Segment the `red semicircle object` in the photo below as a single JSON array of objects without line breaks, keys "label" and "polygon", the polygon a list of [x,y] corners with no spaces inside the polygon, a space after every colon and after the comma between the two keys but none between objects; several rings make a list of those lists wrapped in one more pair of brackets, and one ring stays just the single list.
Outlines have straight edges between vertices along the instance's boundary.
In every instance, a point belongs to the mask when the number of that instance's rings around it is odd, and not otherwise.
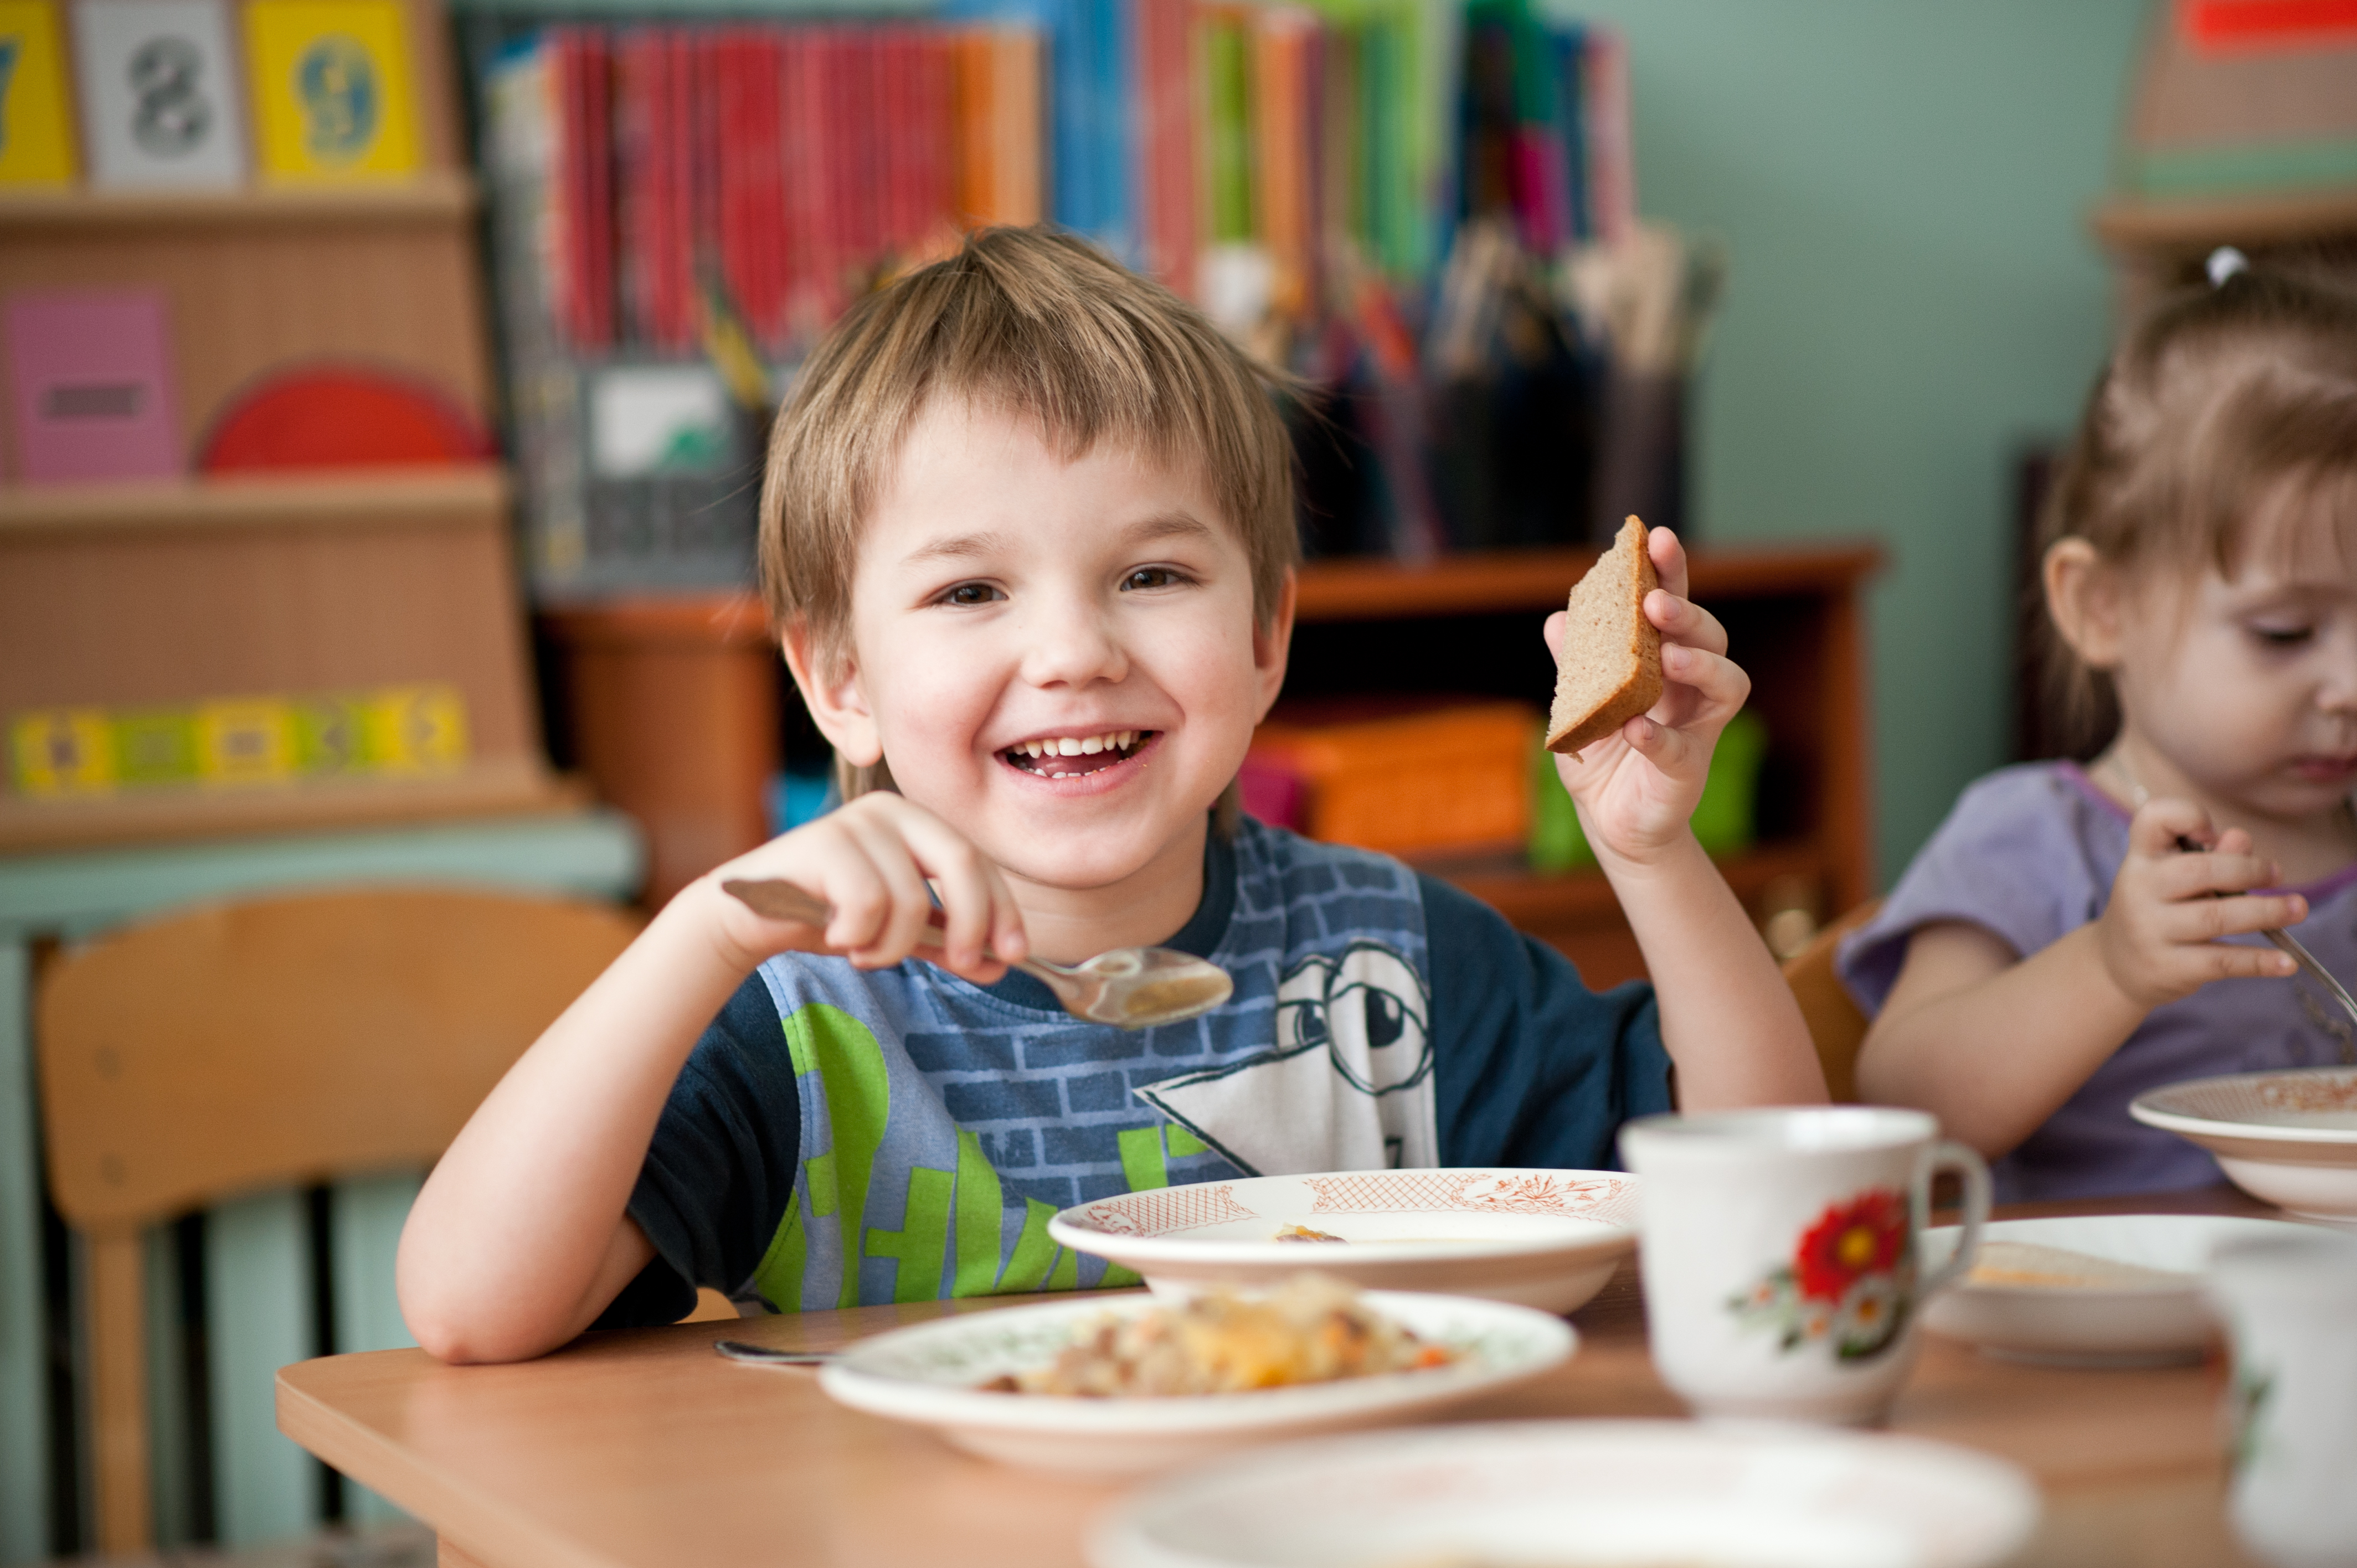
[{"label": "red semicircle object", "polygon": [[286,469],[474,462],[492,456],[491,445],[474,420],[437,390],[401,374],[346,367],[306,367],[270,376],[234,398],[220,415],[199,456],[199,468],[209,473]]}]

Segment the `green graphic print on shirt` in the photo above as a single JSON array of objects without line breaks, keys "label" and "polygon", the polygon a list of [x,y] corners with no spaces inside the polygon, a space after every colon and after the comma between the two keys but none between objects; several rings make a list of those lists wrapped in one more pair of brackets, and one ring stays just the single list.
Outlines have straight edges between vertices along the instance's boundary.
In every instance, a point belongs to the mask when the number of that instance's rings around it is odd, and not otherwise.
[{"label": "green graphic print on shirt", "polygon": [[[862,1224],[875,1160],[890,1117],[890,1085],[883,1048],[868,1027],[839,1008],[813,1003],[784,1019],[784,1031],[797,1078],[817,1075],[833,1141],[829,1152],[804,1160],[802,1189],[814,1223],[832,1219],[841,1257],[896,1259],[895,1302],[938,1298],[947,1242],[954,1238],[952,1296],[1077,1289],[1080,1258],[1050,1241],[1046,1228],[1056,1208],[1028,1197],[1012,1250],[1000,1249],[1003,1185],[974,1131],[958,1131],[956,1170],[910,1169],[907,1213],[898,1232]],[[1210,1154],[1208,1147],[1180,1126],[1122,1128],[1114,1138],[1129,1191],[1168,1186],[1168,1161]],[[809,1250],[802,1202],[791,1206],[753,1279],[758,1293],[778,1311],[800,1311]],[[1112,1288],[1142,1283],[1131,1270],[1107,1264],[1096,1285]],[[857,1305],[858,1270],[846,1270],[834,1305]]]}]

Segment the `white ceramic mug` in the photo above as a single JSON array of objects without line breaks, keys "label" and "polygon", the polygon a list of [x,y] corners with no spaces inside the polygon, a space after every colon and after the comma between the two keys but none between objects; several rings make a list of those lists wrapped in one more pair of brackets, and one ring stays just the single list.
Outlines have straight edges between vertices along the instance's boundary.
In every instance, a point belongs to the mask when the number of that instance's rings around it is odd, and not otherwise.
[{"label": "white ceramic mug", "polygon": [[[1623,1128],[1620,1147],[1641,1181],[1641,1253],[1652,1358],[1665,1381],[1701,1413],[1867,1423],[1883,1417],[1912,1362],[1920,1303],[1973,1265],[1990,1201],[1989,1176],[1980,1157],[1964,1145],[1938,1141],[1936,1119],[1920,1111],[1835,1105],[1644,1118]],[[1964,1230],[1955,1256],[1928,1274],[1919,1264],[1932,1176],[1947,1168],[1964,1179]]]},{"label": "white ceramic mug", "polygon": [[2357,1563],[2357,1239],[2320,1230],[2312,1234],[2227,1242],[2212,1255],[2208,1293],[2226,1324],[2233,1348],[2233,1376],[2228,1397],[2233,1478],[2229,1515],[2238,1537],[2256,1556],[2281,1568],[2350,1568]]}]

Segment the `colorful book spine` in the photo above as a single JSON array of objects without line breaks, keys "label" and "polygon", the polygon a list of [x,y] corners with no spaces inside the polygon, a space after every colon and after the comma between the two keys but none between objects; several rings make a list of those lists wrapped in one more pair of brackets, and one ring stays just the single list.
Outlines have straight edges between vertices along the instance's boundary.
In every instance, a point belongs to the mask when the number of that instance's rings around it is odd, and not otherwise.
[{"label": "colorful book spine", "polygon": [[617,198],[625,322],[630,337],[659,351],[680,352],[691,349],[697,339],[695,170],[694,48],[677,29],[642,27],[621,33],[613,48]]},{"label": "colorful book spine", "polygon": [[1138,91],[1135,146],[1141,257],[1145,266],[1183,295],[1192,295],[1200,223],[1198,154],[1192,90],[1194,0],[1136,0],[1135,46]]},{"label": "colorful book spine", "polygon": [[596,353],[610,349],[615,341],[614,234],[611,169],[610,59],[605,33],[591,27],[552,28],[546,38],[554,166],[547,194],[554,313],[560,330],[575,348]]},{"label": "colorful book spine", "polygon": [[1253,136],[1248,16],[1232,10],[1207,16],[1202,32],[1201,128],[1207,213],[1206,240],[1213,245],[1248,242],[1254,236]]},{"label": "colorful book spine", "polygon": [[1255,12],[1252,26],[1253,83],[1256,102],[1253,188],[1257,232],[1272,262],[1270,307],[1286,319],[1298,321],[1313,315],[1317,268],[1316,198],[1318,25],[1307,12],[1281,7]]},{"label": "colorful book spine", "polygon": [[1587,31],[1582,81],[1589,197],[1596,238],[1607,243],[1620,242],[1634,231],[1638,214],[1625,45],[1618,33],[1593,27]]}]

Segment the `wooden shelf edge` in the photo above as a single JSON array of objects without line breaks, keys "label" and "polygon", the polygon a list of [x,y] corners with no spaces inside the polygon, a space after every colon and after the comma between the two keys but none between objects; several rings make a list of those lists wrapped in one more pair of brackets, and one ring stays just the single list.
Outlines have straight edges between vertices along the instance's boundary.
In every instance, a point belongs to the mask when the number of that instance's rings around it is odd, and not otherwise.
[{"label": "wooden shelf edge", "polygon": [[30,231],[81,231],[151,227],[245,229],[328,223],[443,223],[470,220],[479,207],[479,191],[471,177],[457,170],[429,170],[402,180],[362,184],[259,186],[214,190],[111,190],[77,188],[10,191],[0,197],[0,234]]},{"label": "wooden shelf edge", "polygon": [[590,804],[590,791],[579,779],[552,773],[537,757],[485,761],[447,778],[396,781],[369,780],[280,787],[253,787],[210,792],[157,790],[85,800],[48,802],[0,797],[0,854],[35,853],[161,841],[240,837],[579,809]]},{"label": "wooden shelf edge", "polygon": [[[1559,608],[1573,584],[1597,558],[1593,547],[1568,546],[1463,553],[1414,564],[1372,558],[1337,558],[1307,563],[1300,572],[1297,619],[1308,623]],[[583,646],[645,646],[662,643],[739,646],[768,642],[765,614],[755,594],[703,591],[543,602],[537,608],[538,618],[560,639]],[[1693,590],[1698,598],[1748,596],[1847,588],[1881,569],[1884,552],[1871,542],[1705,546],[1692,553]]]},{"label": "wooden shelf edge", "polygon": [[2357,188],[2341,188],[2206,199],[2115,198],[2100,203],[2090,215],[2091,226],[2100,241],[2114,252],[2188,252],[2228,242],[2274,243],[2335,234],[2357,234]]},{"label": "wooden shelf edge", "polygon": [[[1304,623],[1560,608],[1571,586],[1598,557],[1594,547],[1564,546],[1463,553],[1416,564],[1380,559],[1342,558],[1310,562],[1301,571],[1296,618]],[[1883,551],[1871,542],[1848,541],[1814,543],[1699,546],[1691,553],[1692,591],[1697,598],[1745,596],[1847,587],[1880,569]]]},{"label": "wooden shelf edge", "polygon": [[225,526],[380,524],[384,522],[466,524],[503,520],[511,492],[507,471],[498,464],[429,465],[77,484],[0,485],[0,534],[106,528],[166,529]]},{"label": "wooden shelf edge", "polygon": [[[1454,864],[1437,859],[1411,862],[1422,870],[1494,907],[1514,925],[1551,924],[1618,916],[1618,899],[1601,871],[1591,869],[1550,873],[1501,861]],[[1814,840],[1791,840],[1760,843],[1715,861],[1738,897],[1748,901],[1781,875],[1830,876],[1833,854]]]},{"label": "wooden shelf edge", "polygon": [[642,594],[608,599],[544,603],[535,608],[536,618],[554,639],[574,649],[641,649],[670,646],[703,649],[772,649],[766,609],[757,594],[701,592],[673,595]]}]

